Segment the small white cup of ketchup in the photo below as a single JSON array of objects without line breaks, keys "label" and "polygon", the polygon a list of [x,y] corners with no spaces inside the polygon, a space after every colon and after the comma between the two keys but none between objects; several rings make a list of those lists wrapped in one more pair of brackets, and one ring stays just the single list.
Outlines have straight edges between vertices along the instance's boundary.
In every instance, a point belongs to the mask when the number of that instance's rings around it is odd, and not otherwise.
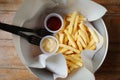
[{"label": "small white cup of ketchup", "polygon": [[61,29],[63,26],[64,21],[63,20],[62,16],[56,13],[51,13],[47,15],[44,21],[44,25],[45,27],[49,32],[56,33],[61,30]]},{"label": "small white cup of ketchup", "polygon": [[52,54],[56,53],[59,47],[58,42],[58,40],[53,36],[48,35],[48,36],[43,37],[40,43],[40,48],[43,53],[52,53],[50,54],[54,53]]}]

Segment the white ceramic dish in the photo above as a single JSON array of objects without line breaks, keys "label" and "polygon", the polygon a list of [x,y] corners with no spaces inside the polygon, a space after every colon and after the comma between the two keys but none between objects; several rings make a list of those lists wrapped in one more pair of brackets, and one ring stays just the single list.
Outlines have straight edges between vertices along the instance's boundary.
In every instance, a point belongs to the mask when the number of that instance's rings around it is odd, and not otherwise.
[{"label": "white ceramic dish", "polygon": [[[35,16],[29,19],[28,13],[24,13],[28,11],[25,11],[29,9],[30,10],[26,2],[17,13],[13,21],[13,24],[20,26],[26,26],[24,27],[32,28],[32,29],[41,27],[43,22],[43,18],[45,17],[45,13],[42,13],[40,16],[39,13],[40,15],[39,10]],[[106,56],[108,48],[108,34],[104,21],[101,19],[98,20],[91,23],[94,25],[94,26],[104,38],[104,44],[102,48],[97,52],[93,58],[93,70],[94,68],[93,72],[95,72],[99,69],[103,62]],[[31,52],[34,52],[30,50],[34,50],[34,47],[25,40],[23,38],[13,35],[15,45],[21,59],[23,63],[25,63],[24,56],[24,55],[28,55],[30,58],[29,54],[35,54]],[[30,71],[42,80],[45,80],[42,78],[44,74],[47,74],[45,73],[42,73],[43,75],[38,74],[41,73],[42,70],[45,72],[45,70],[44,69],[40,70],[40,69],[31,68],[26,66]],[[54,10],[50,10],[51,11],[47,11],[46,10],[47,14],[51,12],[52,11],[54,12]],[[62,14],[63,16],[63,13],[59,13]],[[31,2],[31,6],[32,4],[32,2]],[[58,11],[57,11],[58,13],[60,12]],[[30,1],[34,1],[32,0],[31,0]],[[39,18],[41,19],[38,19]]]}]

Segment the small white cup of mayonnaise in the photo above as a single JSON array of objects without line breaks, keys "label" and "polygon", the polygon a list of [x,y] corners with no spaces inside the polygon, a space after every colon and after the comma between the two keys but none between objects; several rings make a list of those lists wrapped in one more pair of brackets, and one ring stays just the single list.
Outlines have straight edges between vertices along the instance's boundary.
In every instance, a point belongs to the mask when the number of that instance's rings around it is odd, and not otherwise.
[{"label": "small white cup of mayonnaise", "polygon": [[58,40],[53,36],[48,35],[48,36],[43,37],[40,43],[40,48],[43,53],[47,53],[47,54],[51,53],[52,54],[56,53],[59,47]]}]

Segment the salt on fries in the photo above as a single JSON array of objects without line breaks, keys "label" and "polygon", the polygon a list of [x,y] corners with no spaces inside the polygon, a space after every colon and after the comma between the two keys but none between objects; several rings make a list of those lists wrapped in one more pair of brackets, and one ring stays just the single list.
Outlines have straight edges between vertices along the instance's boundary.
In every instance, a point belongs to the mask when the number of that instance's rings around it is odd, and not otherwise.
[{"label": "salt on fries", "polygon": [[59,48],[57,52],[58,53],[63,53],[63,54],[65,57],[67,63],[68,69],[68,73],[72,72],[73,70],[83,66],[82,60],[80,54],[83,50],[87,49],[91,50],[95,50],[96,48],[96,44],[99,43],[99,40],[97,35],[94,30],[93,30],[89,28],[84,25],[84,21],[86,21],[86,18],[85,18],[77,12],[76,11],[71,14],[66,15],[66,17],[64,19],[64,26],[62,30],[55,35],[56,39],[57,38],[59,42]]}]

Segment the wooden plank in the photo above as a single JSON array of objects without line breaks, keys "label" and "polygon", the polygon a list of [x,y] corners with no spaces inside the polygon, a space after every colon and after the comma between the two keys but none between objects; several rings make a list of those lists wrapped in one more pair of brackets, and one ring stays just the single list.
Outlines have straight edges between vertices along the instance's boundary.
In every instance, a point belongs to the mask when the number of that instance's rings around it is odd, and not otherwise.
[{"label": "wooden plank", "polygon": [[4,40],[0,40],[0,47],[5,47],[5,46],[9,47],[13,47],[14,45],[12,38],[11,40],[5,39]]},{"label": "wooden plank", "polygon": [[108,5],[120,5],[120,0],[92,0],[94,1],[101,4]]},{"label": "wooden plank", "polygon": [[18,55],[14,46],[4,46],[0,47],[0,68],[21,68],[21,69],[25,68],[25,67],[18,56]]},{"label": "wooden plank", "polygon": [[108,9],[107,14],[119,14],[120,12],[120,6],[112,5],[108,6],[110,5],[104,5],[102,6],[106,7],[107,11]]},{"label": "wooden plank", "polygon": [[6,39],[13,39],[13,37],[11,33],[4,31],[0,30],[0,39],[3,39],[1,40]]},{"label": "wooden plank", "polygon": [[14,11],[18,10],[21,5],[22,4],[24,0],[0,0],[0,10],[5,10],[3,11],[9,10]]},{"label": "wooden plank", "polygon": [[103,64],[99,70],[102,72],[120,72],[120,65],[119,62],[120,64],[119,56],[120,58],[120,54],[119,53],[115,53],[111,52],[108,51],[108,53],[105,60]]},{"label": "wooden plank", "polygon": [[21,3],[25,0],[0,0],[0,3],[4,4],[7,3],[15,3],[13,4],[17,3]]},{"label": "wooden plank", "polygon": [[120,72],[105,72],[101,71],[103,72],[99,72],[95,74],[96,78],[96,80],[120,80]]},{"label": "wooden plank", "polygon": [[12,12],[16,11],[20,8],[21,4],[16,4],[12,3],[10,4],[0,4],[0,11],[12,11]]},{"label": "wooden plank", "polygon": [[[113,51],[113,55],[115,52],[115,54],[119,54],[120,53],[120,41],[118,42],[112,42],[114,43],[110,42],[109,45],[109,52],[112,53]],[[117,47],[116,48],[116,46],[117,46]],[[119,56],[120,56],[120,55],[119,55]]]},{"label": "wooden plank", "polygon": [[0,69],[0,80],[40,80],[32,74],[27,70],[22,69],[24,70],[14,69]]},{"label": "wooden plank", "polygon": [[105,15],[103,19],[104,19],[108,32],[109,36],[109,38],[110,42],[115,43],[113,42],[118,43],[120,44],[120,36],[119,38],[120,30],[120,21],[119,23],[120,19],[120,15],[106,15],[106,17]]},{"label": "wooden plank", "polygon": [[11,24],[15,15],[16,12],[3,11],[0,13],[0,22]]},{"label": "wooden plank", "polygon": [[[13,19],[15,14],[15,12],[7,12],[9,11],[0,13],[0,22],[10,24],[12,24]],[[4,31],[2,30],[0,30],[0,39],[13,39],[12,34]]]}]

